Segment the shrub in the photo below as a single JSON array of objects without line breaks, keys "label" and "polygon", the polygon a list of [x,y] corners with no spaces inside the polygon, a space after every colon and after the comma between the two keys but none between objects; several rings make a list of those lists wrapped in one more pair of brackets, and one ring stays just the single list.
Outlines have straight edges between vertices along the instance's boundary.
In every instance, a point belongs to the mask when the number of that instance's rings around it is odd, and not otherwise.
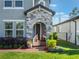
[{"label": "shrub", "polygon": [[53,32],[53,39],[57,40],[58,38],[57,32]]},{"label": "shrub", "polygon": [[47,47],[50,48],[56,48],[56,40],[47,40]]},{"label": "shrub", "polygon": [[17,47],[17,44],[14,44],[14,49],[18,48]]},{"label": "shrub", "polygon": [[52,32],[49,36],[49,39],[52,40],[53,38],[53,34]]},{"label": "shrub", "polygon": [[54,32],[50,34],[49,37],[50,40],[54,39],[57,40],[58,38],[57,32]]},{"label": "shrub", "polygon": [[0,49],[10,49],[19,48],[23,46],[24,45],[26,49],[27,47],[27,40],[25,38],[19,39],[21,38],[0,38]]},{"label": "shrub", "polygon": [[0,43],[0,48],[2,48],[2,45]]}]

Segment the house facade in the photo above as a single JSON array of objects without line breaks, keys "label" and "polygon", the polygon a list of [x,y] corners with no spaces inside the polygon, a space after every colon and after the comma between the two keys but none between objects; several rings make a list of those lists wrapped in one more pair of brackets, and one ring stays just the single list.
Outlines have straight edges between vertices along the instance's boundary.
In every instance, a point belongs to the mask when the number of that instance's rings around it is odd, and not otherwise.
[{"label": "house facade", "polygon": [[75,45],[79,45],[79,16],[75,16],[77,17],[74,17],[70,19],[55,25],[53,25],[53,32],[58,32],[58,38],[62,40],[68,41],[75,44]]},{"label": "house facade", "polygon": [[49,8],[50,0],[0,0],[0,37],[4,37],[2,38],[9,37],[15,38],[17,37],[30,38],[32,39],[37,33],[40,40],[43,35],[45,36],[48,36],[49,34],[52,30],[52,16],[54,15],[54,11],[50,10]]}]

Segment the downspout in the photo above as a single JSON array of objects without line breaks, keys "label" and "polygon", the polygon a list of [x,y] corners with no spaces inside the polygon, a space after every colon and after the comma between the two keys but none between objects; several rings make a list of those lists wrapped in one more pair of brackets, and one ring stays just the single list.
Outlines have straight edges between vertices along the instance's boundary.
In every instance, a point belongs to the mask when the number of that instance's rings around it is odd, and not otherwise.
[{"label": "downspout", "polygon": [[68,37],[69,41],[70,43],[72,33],[71,30],[71,22],[69,22],[69,39]]},{"label": "downspout", "polygon": [[68,33],[66,31],[66,43],[68,40]]},{"label": "downspout", "polygon": [[77,29],[77,23],[78,22],[74,21],[75,25],[75,45],[77,45],[77,40],[76,35],[77,37],[77,31],[76,33]]}]

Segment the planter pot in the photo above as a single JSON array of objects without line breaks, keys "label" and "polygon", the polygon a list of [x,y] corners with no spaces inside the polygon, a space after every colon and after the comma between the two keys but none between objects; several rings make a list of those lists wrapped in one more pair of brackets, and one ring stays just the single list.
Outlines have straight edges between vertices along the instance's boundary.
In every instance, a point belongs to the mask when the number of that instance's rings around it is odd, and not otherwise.
[{"label": "planter pot", "polygon": [[50,52],[52,52],[56,49],[52,48],[48,48],[49,53]]},{"label": "planter pot", "polygon": [[64,52],[64,50],[59,48],[48,48],[48,52],[60,52],[58,53]]},{"label": "planter pot", "polygon": [[32,44],[28,44],[28,48],[32,48]]}]

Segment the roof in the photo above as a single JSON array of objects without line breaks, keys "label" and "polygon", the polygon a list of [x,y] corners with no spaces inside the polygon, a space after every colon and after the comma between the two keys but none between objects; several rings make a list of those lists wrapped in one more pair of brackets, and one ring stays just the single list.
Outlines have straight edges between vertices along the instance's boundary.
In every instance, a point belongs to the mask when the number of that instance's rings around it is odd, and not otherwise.
[{"label": "roof", "polygon": [[59,25],[69,22],[74,21],[78,19],[79,19],[79,16],[75,16],[77,17],[74,17],[70,19],[60,23],[55,25],[52,26],[55,26]]},{"label": "roof", "polygon": [[24,13],[26,16],[28,12],[32,11],[32,10],[40,7],[45,9],[52,13],[53,16],[55,13],[55,11],[53,11],[50,9],[40,4],[37,5],[25,11]]}]

